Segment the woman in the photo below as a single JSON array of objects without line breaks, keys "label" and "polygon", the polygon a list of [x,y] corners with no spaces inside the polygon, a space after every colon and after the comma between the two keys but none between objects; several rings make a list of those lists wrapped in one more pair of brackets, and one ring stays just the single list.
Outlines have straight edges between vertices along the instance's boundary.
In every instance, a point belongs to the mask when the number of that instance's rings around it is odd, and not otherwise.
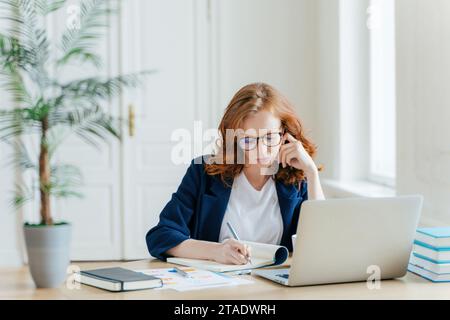
[{"label": "woman", "polygon": [[230,102],[220,123],[221,145],[216,155],[200,159],[194,159],[176,192],[161,213],[159,223],[147,233],[146,240],[150,255],[164,260],[169,256],[210,260],[226,264],[245,264],[251,259],[251,248],[234,239],[227,225],[228,221],[242,240],[283,245],[292,251],[291,235],[295,234],[302,202],[308,199],[324,199],[317,168],[312,158],[317,148],[305,137],[302,126],[291,105],[275,88],[263,83],[256,83],[245,86],[237,92]]}]

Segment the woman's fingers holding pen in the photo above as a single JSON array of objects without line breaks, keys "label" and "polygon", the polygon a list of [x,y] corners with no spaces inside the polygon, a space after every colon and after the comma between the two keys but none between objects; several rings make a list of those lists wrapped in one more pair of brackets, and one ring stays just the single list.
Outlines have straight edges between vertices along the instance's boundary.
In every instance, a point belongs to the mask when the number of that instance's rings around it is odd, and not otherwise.
[{"label": "woman's fingers holding pen", "polygon": [[251,247],[248,245],[244,243],[243,243],[236,240],[232,240],[234,241],[233,243],[236,250],[237,250],[245,257],[246,261],[245,263],[248,263],[251,258]]},{"label": "woman's fingers holding pen", "polygon": [[244,245],[236,240],[232,239],[226,239],[221,245],[220,250],[218,250],[216,259],[214,260],[220,263],[231,264],[236,264],[238,265],[247,263],[247,259],[245,255],[241,250],[244,250]]},{"label": "woman's fingers holding pen", "polygon": [[246,264],[247,262],[247,258],[243,255],[237,251],[233,250],[229,252],[234,264]]},{"label": "woman's fingers holding pen", "polygon": [[242,254],[242,255],[247,256],[248,256],[248,246],[245,244],[239,241],[234,239],[230,239],[230,242],[229,242],[231,246]]},{"label": "woman's fingers holding pen", "polygon": [[247,253],[246,257],[249,258],[251,258],[252,254],[252,251],[250,246],[248,245],[246,245]]},{"label": "woman's fingers holding pen", "polygon": [[228,263],[239,264],[244,264],[248,263],[251,253],[250,247],[246,244],[234,239],[227,239],[222,243],[223,247],[223,251],[224,259]]}]

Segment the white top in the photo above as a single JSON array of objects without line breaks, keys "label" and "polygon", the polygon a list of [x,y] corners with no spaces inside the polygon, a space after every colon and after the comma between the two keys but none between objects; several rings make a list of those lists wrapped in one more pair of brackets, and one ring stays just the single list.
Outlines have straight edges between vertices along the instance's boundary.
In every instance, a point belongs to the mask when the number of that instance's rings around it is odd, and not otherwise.
[{"label": "white top", "polygon": [[227,226],[227,221],[231,224],[241,240],[248,241],[279,245],[283,234],[283,223],[276,190],[275,181],[271,178],[268,180],[260,191],[256,190],[250,183],[243,172],[234,179],[229,201],[226,209],[221,227],[219,238],[219,242],[233,237]]}]

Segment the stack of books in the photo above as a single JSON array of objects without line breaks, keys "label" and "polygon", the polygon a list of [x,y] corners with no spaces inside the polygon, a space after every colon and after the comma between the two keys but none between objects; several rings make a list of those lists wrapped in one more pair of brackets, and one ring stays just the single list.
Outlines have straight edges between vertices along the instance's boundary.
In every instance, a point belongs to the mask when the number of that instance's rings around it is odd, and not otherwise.
[{"label": "stack of books", "polygon": [[408,270],[429,280],[435,282],[450,282],[450,227],[443,227],[439,228],[418,228],[417,230]]}]

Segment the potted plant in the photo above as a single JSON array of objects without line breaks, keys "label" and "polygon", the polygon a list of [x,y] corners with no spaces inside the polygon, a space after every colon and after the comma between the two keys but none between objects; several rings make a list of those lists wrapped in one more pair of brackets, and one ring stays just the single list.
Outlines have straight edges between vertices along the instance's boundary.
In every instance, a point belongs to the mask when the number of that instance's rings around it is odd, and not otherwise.
[{"label": "potted plant", "polygon": [[[108,78],[88,77],[64,82],[61,75],[67,75],[67,66],[82,68],[91,65],[100,70],[102,66],[102,59],[94,50],[107,27],[107,16],[113,12],[110,1],[100,0],[86,0],[79,2],[79,15],[73,26],[66,25],[61,38],[56,41],[51,40],[45,22],[48,17],[64,7],[66,0],[0,0],[0,19],[9,23],[8,27],[0,30],[0,89],[10,93],[13,101],[11,106],[0,105],[0,139],[12,145],[14,149],[14,164],[23,172],[29,172],[36,182],[18,184],[14,194],[13,206],[20,207],[39,193],[40,207],[40,224],[25,223],[24,231],[30,269],[36,287],[57,287],[64,281],[69,261],[71,225],[63,221],[53,221],[51,199],[80,196],[78,189],[81,183],[80,170],[72,165],[58,163],[54,156],[59,146],[71,135],[76,135],[85,141],[96,146],[110,137],[119,138],[120,121],[105,110],[101,105],[119,94],[121,88],[137,86],[140,74],[120,75]],[[34,155],[29,145],[37,141],[37,151]]]}]

